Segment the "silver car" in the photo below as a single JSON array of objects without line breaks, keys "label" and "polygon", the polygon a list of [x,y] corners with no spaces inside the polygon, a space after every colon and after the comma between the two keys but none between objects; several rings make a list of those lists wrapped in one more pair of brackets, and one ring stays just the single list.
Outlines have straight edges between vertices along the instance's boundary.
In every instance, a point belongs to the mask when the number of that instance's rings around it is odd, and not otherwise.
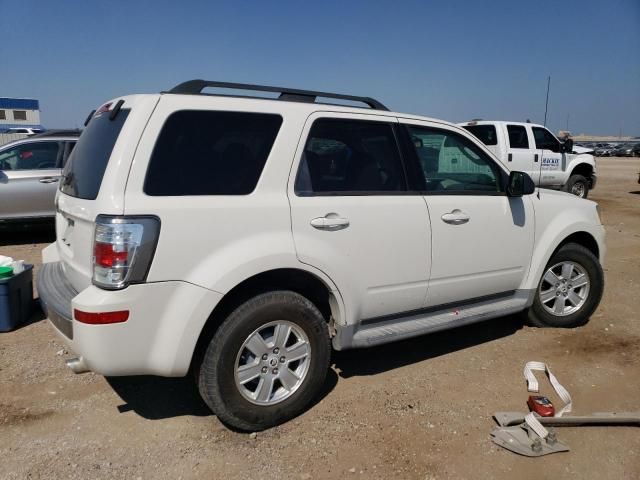
[{"label": "silver car", "polygon": [[81,131],[73,130],[71,131],[50,131],[12,142],[0,146],[0,223],[17,220],[34,220],[55,216],[54,198],[60,180],[62,168],[66,162],[78,139]]}]

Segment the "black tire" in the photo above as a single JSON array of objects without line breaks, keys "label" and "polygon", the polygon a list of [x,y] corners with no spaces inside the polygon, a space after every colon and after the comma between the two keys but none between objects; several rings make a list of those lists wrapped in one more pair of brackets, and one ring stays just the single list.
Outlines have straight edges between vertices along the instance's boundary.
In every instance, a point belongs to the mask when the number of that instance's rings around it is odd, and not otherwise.
[{"label": "black tire", "polygon": [[569,315],[563,316],[554,315],[545,309],[540,298],[539,294],[543,279],[541,278],[536,290],[533,304],[528,311],[528,320],[531,325],[539,327],[572,328],[586,324],[592,314],[599,305],[604,289],[604,274],[598,258],[588,249],[578,244],[568,243],[559,249],[551,258],[544,271],[543,276],[550,267],[564,261],[571,261],[581,266],[589,276],[590,286],[586,301],[579,310]]},{"label": "black tire", "polygon": [[[589,182],[583,175],[575,174],[570,177],[565,186],[565,191],[573,194],[581,198],[587,198],[589,191]],[[575,193],[575,189],[583,193],[581,194]]]},{"label": "black tire", "polygon": [[[258,295],[248,300],[233,311],[216,332],[208,346],[201,362],[198,377],[198,385],[202,398],[223,423],[240,431],[258,431],[278,425],[302,413],[318,394],[324,383],[329,366],[331,350],[327,323],[317,307],[303,296],[291,291],[275,291]],[[257,405],[252,403],[243,396],[235,380],[236,359],[245,340],[260,327],[276,320],[285,320],[298,326],[307,336],[311,350],[309,367],[303,381],[297,389],[288,397],[272,405]]]}]

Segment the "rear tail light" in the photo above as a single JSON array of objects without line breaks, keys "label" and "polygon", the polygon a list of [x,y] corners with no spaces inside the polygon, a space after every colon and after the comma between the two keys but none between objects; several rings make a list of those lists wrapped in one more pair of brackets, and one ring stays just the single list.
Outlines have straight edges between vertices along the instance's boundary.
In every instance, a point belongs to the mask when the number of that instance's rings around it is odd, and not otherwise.
[{"label": "rear tail light", "polygon": [[145,281],[154,253],[158,238],[160,223],[156,217],[122,217],[99,215],[96,221],[93,256],[93,282],[96,286],[107,289],[121,289],[132,283],[140,283]]}]

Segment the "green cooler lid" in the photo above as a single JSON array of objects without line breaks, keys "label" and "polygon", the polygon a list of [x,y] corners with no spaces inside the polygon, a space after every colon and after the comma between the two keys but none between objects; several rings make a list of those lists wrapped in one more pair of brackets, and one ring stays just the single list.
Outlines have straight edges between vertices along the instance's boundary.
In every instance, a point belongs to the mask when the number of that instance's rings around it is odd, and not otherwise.
[{"label": "green cooler lid", "polygon": [[10,266],[3,266],[1,267],[0,268],[0,279],[5,278],[9,278],[9,277],[13,276],[13,268]]}]

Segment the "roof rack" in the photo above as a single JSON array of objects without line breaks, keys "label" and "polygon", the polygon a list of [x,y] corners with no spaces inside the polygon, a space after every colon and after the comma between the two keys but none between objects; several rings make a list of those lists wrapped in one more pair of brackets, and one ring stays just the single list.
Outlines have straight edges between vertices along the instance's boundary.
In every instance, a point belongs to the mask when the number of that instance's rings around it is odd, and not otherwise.
[{"label": "roof rack", "polygon": [[202,94],[203,89],[209,87],[280,93],[278,100],[298,102],[315,103],[318,97],[336,99],[364,103],[372,109],[388,111],[387,107],[373,98],[347,95],[332,93],[269,86],[211,81],[196,79],[181,83],[170,90],[162,93],[183,94]]}]

